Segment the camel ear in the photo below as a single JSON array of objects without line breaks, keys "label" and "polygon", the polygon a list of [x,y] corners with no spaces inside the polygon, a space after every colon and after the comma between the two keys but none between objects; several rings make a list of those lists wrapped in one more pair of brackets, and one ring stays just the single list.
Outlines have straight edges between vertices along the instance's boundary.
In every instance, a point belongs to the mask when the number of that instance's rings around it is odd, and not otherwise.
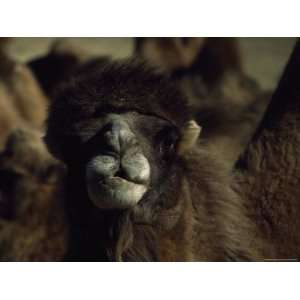
[{"label": "camel ear", "polygon": [[185,153],[193,147],[196,143],[199,137],[202,127],[197,124],[194,120],[191,120],[186,123],[181,132],[181,138],[178,145],[178,153],[181,155]]}]

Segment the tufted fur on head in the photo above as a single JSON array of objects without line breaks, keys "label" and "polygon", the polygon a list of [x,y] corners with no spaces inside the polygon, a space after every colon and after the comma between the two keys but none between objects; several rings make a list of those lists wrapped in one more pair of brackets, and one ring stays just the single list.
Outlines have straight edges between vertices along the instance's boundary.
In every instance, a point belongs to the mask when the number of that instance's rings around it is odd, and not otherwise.
[{"label": "tufted fur on head", "polygon": [[48,121],[48,133],[46,138],[49,148],[56,148],[61,146],[62,141],[60,137],[77,135],[84,123],[97,118],[101,113],[112,110],[118,112],[132,110],[144,114],[158,116],[170,122],[180,128],[191,119],[191,114],[189,110],[184,97],[178,90],[167,78],[157,73],[151,68],[134,60],[128,60],[124,62],[113,62],[107,59],[98,59],[87,63],[74,72],[76,75],[63,82],[58,89],[57,96],[54,102],[50,108],[50,113]]}]

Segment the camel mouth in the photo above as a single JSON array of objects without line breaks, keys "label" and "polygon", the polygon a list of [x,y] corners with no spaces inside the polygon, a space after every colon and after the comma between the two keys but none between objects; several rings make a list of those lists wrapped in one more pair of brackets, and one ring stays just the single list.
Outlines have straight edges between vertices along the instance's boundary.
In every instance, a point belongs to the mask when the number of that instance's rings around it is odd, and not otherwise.
[{"label": "camel mouth", "polygon": [[118,176],[109,177],[93,180],[89,179],[87,183],[89,197],[93,204],[99,208],[114,209],[126,209],[134,207],[142,198],[147,190],[147,186],[143,184],[132,182]]},{"label": "camel mouth", "polygon": [[115,155],[101,154],[94,157],[86,164],[86,177],[87,189],[90,200],[99,208],[116,209],[125,209],[134,207],[143,197],[150,183],[150,165],[146,157],[141,153],[140,149],[131,147],[131,148],[126,149],[125,153]]}]

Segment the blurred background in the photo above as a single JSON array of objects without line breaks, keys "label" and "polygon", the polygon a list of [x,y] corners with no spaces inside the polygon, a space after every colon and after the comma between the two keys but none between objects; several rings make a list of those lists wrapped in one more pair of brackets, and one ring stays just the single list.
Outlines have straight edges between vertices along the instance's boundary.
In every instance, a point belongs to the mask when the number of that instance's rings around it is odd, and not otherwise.
[{"label": "blurred background", "polygon": [[[261,85],[263,89],[273,89],[278,81],[281,73],[296,42],[296,38],[271,38],[238,38],[246,73],[258,81]],[[134,44],[133,38],[69,38],[73,45],[77,45],[90,53],[101,55],[108,55],[117,58],[122,58],[130,56],[133,52]],[[56,38],[16,38],[9,44],[9,51],[12,57],[19,61],[24,62],[43,55],[47,53],[51,45]]]}]

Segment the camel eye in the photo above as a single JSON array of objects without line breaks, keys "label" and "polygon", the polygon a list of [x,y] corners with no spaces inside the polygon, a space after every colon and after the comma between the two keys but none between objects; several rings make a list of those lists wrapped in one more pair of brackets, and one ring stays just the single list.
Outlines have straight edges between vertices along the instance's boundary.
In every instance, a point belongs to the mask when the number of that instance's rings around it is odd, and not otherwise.
[{"label": "camel eye", "polygon": [[161,156],[167,157],[174,153],[175,151],[177,142],[179,138],[179,136],[176,131],[172,128],[164,128],[159,134],[159,152]]},{"label": "camel eye", "polygon": [[175,148],[176,138],[175,140],[174,136],[168,136],[163,142],[163,144],[166,150],[170,151],[169,152],[174,150]]}]

